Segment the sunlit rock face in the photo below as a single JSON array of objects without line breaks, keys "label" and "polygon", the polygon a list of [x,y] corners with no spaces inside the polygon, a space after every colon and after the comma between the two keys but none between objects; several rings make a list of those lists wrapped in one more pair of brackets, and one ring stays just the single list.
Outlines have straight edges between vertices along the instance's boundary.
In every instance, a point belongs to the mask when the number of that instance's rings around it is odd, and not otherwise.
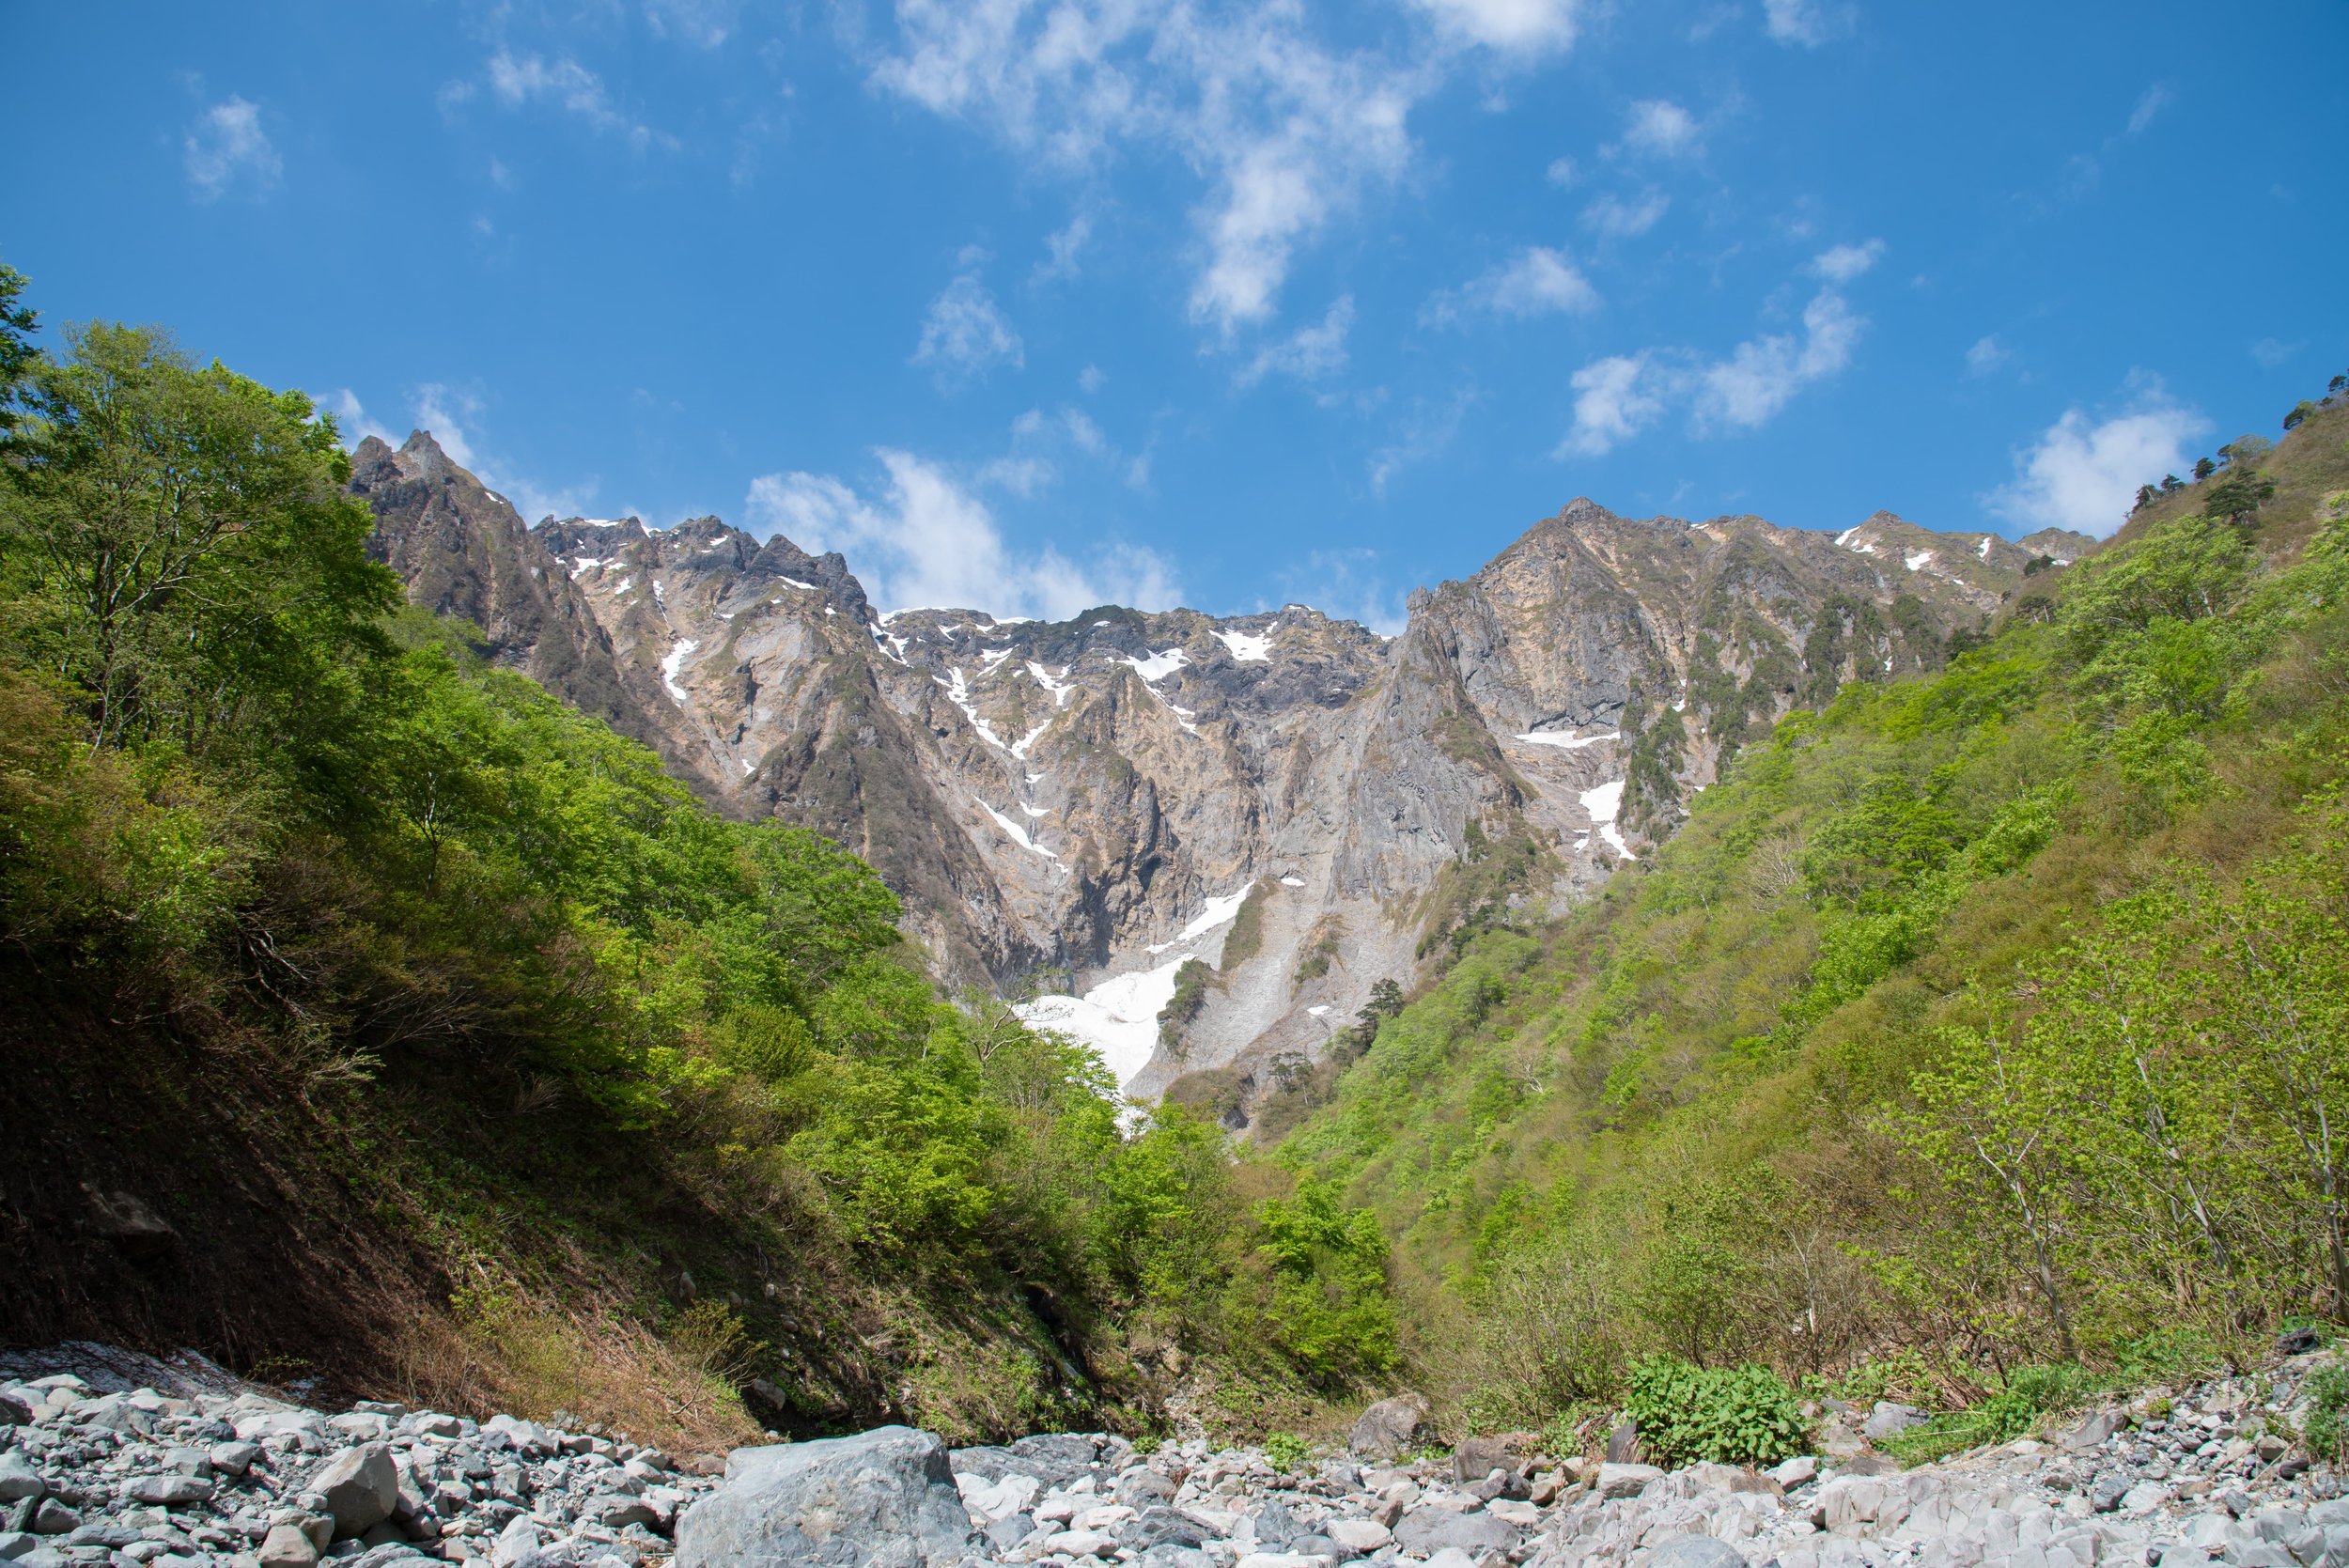
[{"label": "sunlit rock face", "polygon": [[[1021,998],[1028,1017],[1092,1042],[1131,1092],[1152,1095],[1184,1074],[1317,1054],[1384,977],[1410,984],[1452,869],[1509,845],[1532,846],[1515,899],[1570,901],[1668,836],[1735,750],[1793,707],[1824,702],[1844,684],[1938,667],[1951,631],[1993,613],[2035,552],[1988,535],[1939,535],[1882,513],[1841,533],[1782,529],[1755,518],[1627,520],[1578,499],[1468,579],[1414,594],[1406,629],[1391,639],[1302,605],[1236,617],[1101,607],[1060,623],[1001,619],[972,608],[874,609],[846,561],[703,518],[655,532],[635,520],[523,520],[421,433],[397,451],[371,439],[355,454],[353,487],[378,512],[377,549],[422,603],[480,625],[488,653],[657,750],[673,771],[729,815],[775,816],[821,831],[865,857],[904,897],[906,928],[957,982]],[[1213,967],[1169,1017],[1185,962]]]}]

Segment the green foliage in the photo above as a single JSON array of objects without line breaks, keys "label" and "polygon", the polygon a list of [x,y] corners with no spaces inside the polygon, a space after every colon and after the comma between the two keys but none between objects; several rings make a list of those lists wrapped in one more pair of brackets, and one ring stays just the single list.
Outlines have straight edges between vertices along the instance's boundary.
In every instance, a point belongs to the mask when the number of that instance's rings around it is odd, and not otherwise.
[{"label": "green foliage", "polygon": [[[733,1258],[790,1254],[802,1271],[951,1296],[957,1310],[1020,1317],[1039,1346],[1130,1326],[1279,1378],[1341,1379],[1386,1368],[1396,1354],[1376,1219],[1312,1187],[1251,1217],[1234,1194],[1222,1129],[1171,1106],[1122,1124],[1113,1083],[1096,1056],[985,1000],[951,1004],[898,934],[899,901],[861,860],[801,828],[720,819],[663,771],[653,753],[566,707],[524,677],[474,663],[465,635],[399,603],[397,582],[366,557],[371,516],[339,488],[349,470],[332,427],[305,399],[189,360],[155,334],[106,325],[75,332],[56,363],[23,354],[15,273],[0,273],[0,369],[26,377],[26,412],[0,463],[0,929],[10,962],[90,989],[104,1014],[208,1017],[295,1100],[334,1095],[334,1115],[425,1188],[465,1189],[492,1163],[528,1168],[548,1110],[588,1154],[564,1179],[640,1188],[661,1225],[712,1224]],[[671,1314],[647,1302],[664,1356],[716,1388],[773,1373],[763,1335],[797,1327],[706,1301]],[[1004,1421],[1074,1420],[1072,1371],[1019,1353],[969,1389]],[[444,1221],[469,1251],[449,1271],[492,1278],[523,1214],[565,1206],[541,1167],[481,1212]],[[483,1332],[535,1366],[572,1356],[574,1336]],[[519,1294],[483,1284],[506,1325],[539,1322]],[[401,1128],[422,1101],[448,1152]],[[953,1396],[953,1377],[917,1364],[904,1377]]]},{"label": "green foliage", "polygon": [[1632,1367],[1626,1381],[1623,1413],[1637,1425],[1643,1451],[1657,1463],[1670,1468],[1703,1462],[1754,1466],[1773,1464],[1806,1450],[1809,1430],[1786,1385],[1767,1368],[1751,1364],[1706,1370],[1671,1357],[1654,1357]]},{"label": "green foliage", "polygon": [[[1476,1421],[1530,1426],[1621,1389],[1626,1365],[1661,1351],[1695,1367],[1764,1360],[1787,1376],[1896,1380],[1906,1400],[1980,1405],[1972,1390],[2007,1391],[1999,1368],[2070,1361],[2102,1378],[2157,1379],[2311,1304],[2349,1300],[2340,1141],[2349,1085],[2320,1043],[2349,1029],[2349,525],[2319,516],[2310,534],[2282,534],[2272,505],[2250,531],[2202,515],[2164,515],[2032,590],[2038,600],[1929,677],[1846,687],[1828,706],[1752,735],[1674,837],[1591,902],[1541,924],[1482,931],[1374,1037],[1272,1158],[1375,1209],[1395,1246],[1405,1342]],[[2331,410],[2259,460],[2284,498],[2339,489]],[[1813,667],[1862,630],[1850,616],[1821,627]],[[2023,1380],[1989,1422],[2048,1398]]]},{"label": "green foliage", "polygon": [[1989,1397],[1966,1409],[1937,1415],[1932,1421],[1881,1440],[1878,1445],[1906,1465],[1941,1458],[1972,1448],[2007,1442],[2029,1434],[2045,1417],[2073,1409],[2092,1389],[2094,1381],[2077,1364],[2033,1364],[2014,1369]]},{"label": "green foliage", "polygon": [[2349,1365],[2337,1362],[2310,1374],[2304,1389],[2310,1411],[2302,1425],[2302,1436],[2311,1454],[2320,1460],[2338,1465],[2349,1459]]},{"label": "green foliage", "polygon": [[1335,1187],[1307,1180],[1290,1199],[1265,1199],[1255,1215],[1262,1237],[1257,1250],[1271,1266],[1271,1291],[1264,1311],[1285,1352],[1302,1371],[1323,1384],[1335,1386],[1389,1369],[1397,1357],[1395,1313],[1387,1293],[1387,1243],[1371,1210],[1343,1207]]},{"label": "green foliage", "polygon": [[1310,1452],[1308,1446],[1302,1439],[1287,1432],[1277,1431],[1267,1435],[1262,1445],[1267,1459],[1277,1472],[1296,1474]]}]

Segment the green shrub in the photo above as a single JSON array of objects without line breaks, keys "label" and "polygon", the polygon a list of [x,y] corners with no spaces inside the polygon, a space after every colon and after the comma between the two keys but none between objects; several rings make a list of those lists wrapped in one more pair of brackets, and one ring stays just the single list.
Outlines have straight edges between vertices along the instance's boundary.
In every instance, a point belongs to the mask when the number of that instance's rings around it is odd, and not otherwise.
[{"label": "green shrub", "polygon": [[1653,1462],[1671,1467],[1702,1461],[1734,1464],[1771,1464],[1804,1451],[1809,1432],[1791,1393],[1775,1373],[1754,1364],[1715,1369],[1700,1368],[1672,1357],[1655,1357],[1635,1366],[1628,1379],[1624,1413],[1637,1424],[1641,1444]]},{"label": "green shrub", "polygon": [[2304,1424],[2303,1438],[2313,1456],[2338,1465],[2349,1456],[2349,1364],[2337,1363],[2314,1373],[2306,1383],[2310,1410]]},{"label": "green shrub", "polygon": [[1275,1431],[1266,1436],[1263,1446],[1268,1460],[1276,1470],[1284,1473],[1295,1473],[1308,1455],[1308,1446],[1302,1439],[1290,1433]]},{"label": "green shrub", "polygon": [[2058,1363],[2017,1368],[1990,1397],[1971,1407],[1937,1416],[1927,1423],[1881,1440],[1878,1446],[1905,1464],[1924,1463],[1972,1448],[2010,1441],[2028,1434],[2043,1416],[2073,1407],[2094,1386],[2085,1371],[2074,1363]]}]

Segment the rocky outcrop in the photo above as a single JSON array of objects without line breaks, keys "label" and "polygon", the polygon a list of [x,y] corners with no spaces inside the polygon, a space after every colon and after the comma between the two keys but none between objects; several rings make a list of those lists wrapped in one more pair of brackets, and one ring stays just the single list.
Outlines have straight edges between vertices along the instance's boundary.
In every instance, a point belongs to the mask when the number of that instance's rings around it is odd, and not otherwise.
[{"label": "rocky outcrop", "polygon": [[[1468,579],[1413,595],[1405,630],[1390,639],[1299,605],[1235,618],[1105,607],[1050,625],[953,608],[875,612],[846,561],[701,518],[658,532],[637,520],[545,520],[531,529],[419,432],[397,452],[371,441],[356,456],[353,488],[378,509],[380,551],[421,602],[476,621],[490,653],[643,739],[723,811],[813,827],[867,858],[906,901],[906,925],[957,982],[1042,997],[1028,1015],[1094,1043],[1129,1091],[1148,1095],[1202,1070],[1259,1083],[1283,1056],[1316,1056],[1383,978],[1408,982],[1466,900],[1572,901],[1671,833],[1737,749],[1794,706],[1826,702],[1841,686],[1937,667],[1953,629],[1981,623],[2021,582],[2031,553],[1993,535],[1937,535],[1882,512],[1838,535],[1778,528],[1756,518],[1628,520],[1578,499]],[[1188,963],[1196,965],[1180,1018],[1164,1015]]]}]

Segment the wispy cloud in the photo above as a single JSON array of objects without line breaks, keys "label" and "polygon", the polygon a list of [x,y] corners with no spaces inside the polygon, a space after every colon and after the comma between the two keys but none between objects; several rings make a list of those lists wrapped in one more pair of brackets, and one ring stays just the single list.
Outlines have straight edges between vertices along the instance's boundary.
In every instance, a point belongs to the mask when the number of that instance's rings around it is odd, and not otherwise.
[{"label": "wispy cloud", "polygon": [[1594,286],[1563,253],[1548,247],[1529,246],[1457,290],[1439,291],[1423,311],[1423,318],[1436,324],[1453,323],[1470,313],[1520,318],[1554,313],[1585,314],[1597,308],[1601,301]]},{"label": "wispy cloud", "polygon": [[1688,157],[1702,149],[1703,129],[1696,117],[1686,108],[1666,99],[1639,101],[1631,106],[1618,149],[1624,152],[1665,159]]},{"label": "wispy cloud", "polygon": [[1439,27],[1459,39],[1508,54],[1536,55],[1566,48],[1574,41],[1580,6],[1574,0],[1410,0],[1418,9],[1435,19]]},{"label": "wispy cloud", "polygon": [[1090,240],[1092,225],[1089,216],[1080,213],[1062,228],[1049,235],[1046,240],[1047,257],[1035,266],[1031,275],[1031,284],[1035,286],[1076,278],[1080,271],[1080,256]]},{"label": "wispy cloud", "polygon": [[1285,603],[1302,604],[1332,618],[1353,620],[1386,637],[1399,634],[1408,623],[1407,590],[1392,585],[1389,576],[1378,569],[1379,553],[1370,548],[1314,551],[1306,558],[1276,569],[1272,576],[1280,590],[1280,602],[1259,601],[1259,610],[1274,610]]},{"label": "wispy cloud", "polygon": [[[682,147],[677,137],[641,121],[615,105],[599,76],[568,56],[549,60],[536,54],[519,54],[502,49],[488,64],[488,82],[496,100],[512,109],[547,102],[583,120],[599,133],[618,136],[639,154],[656,147],[672,153]],[[444,89],[443,107],[450,101]]]},{"label": "wispy cloud", "polygon": [[948,468],[902,450],[883,448],[875,451],[883,474],[878,489],[865,494],[834,476],[794,472],[765,474],[752,481],[745,508],[754,532],[786,534],[804,549],[842,551],[879,603],[891,607],[952,607],[1064,619],[1092,606],[1113,602],[1157,611],[1177,604],[1181,593],[1173,567],[1153,551],[1125,544],[1103,547],[1080,565],[1050,545],[1023,555],[1007,546],[993,510]]},{"label": "wispy cloud", "polygon": [[526,523],[545,518],[576,516],[587,513],[600,483],[594,475],[574,485],[549,487],[534,481],[482,444],[480,431],[485,406],[478,396],[445,383],[430,382],[416,387],[413,404],[414,427],[429,432],[450,459],[475,474],[486,486],[505,496]]},{"label": "wispy cloud", "polygon": [[1596,458],[1642,432],[1674,407],[1687,410],[1692,433],[1700,437],[1751,430],[1771,421],[1804,389],[1835,377],[1848,366],[1869,321],[1852,308],[1838,288],[1868,270],[1878,252],[1871,245],[1837,247],[1815,257],[1805,270],[1828,281],[1803,307],[1798,331],[1759,334],[1713,359],[1682,349],[1652,349],[1604,357],[1583,366],[1569,380],[1575,394],[1573,422],[1554,453],[1560,458]]},{"label": "wispy cloud", "polygon": [[1024,366],[1024,351],[1021,338],[974,272],[966,271],[957,275],[931,303],[911,363],[931,366],[941,390],[953,390],[979,379],[998,365]]},{"label": "wispy cloud", "polygon": [[2287,343],[2272,336],[2260,338],[2251,345],[2248,351],[2253,360],[2264,369],[2279,369],[2295,356],[2306,347],[2306,343]]},{"label": "wispy cloud", "polygon": [[2137,489],[2187,467],[2187,443],[2210,430],[2210,422],[2196,411],[2173,403],[2156,383],[2148,383],[2128,410],[2097,422],[2079,407],[2067,410],[2037,441],[2015,455],[2015,477],[1984,499],[1991,512],[2027,528],[2062,527],[2103,537],[2116,531],[2125,518]]},{"label": "wispy cloud", "polygon": [[1994,334],[1986,334],[1975,342],[1967,351],[1965,358],[1968,374],[1977,377],[1988,375],[2011,358],[2011,350],[2001,344]]},{"label": "wispy cloud", "polygon": [[1239,329],[1271,321],[1297,257],[1370,192],[1403,179],[1416,153],[1406,121],[1413,108],[1476,55],[1529,61],[1570,47],[1580,6],[1574,0],[1412,0],[1422,35],[1391,50],[1336,47],[1315,35],[1306,8],[1286,2],[1206,8],[1179,0],[1065,0],[1050,7],[959,0],[899,0],[870,76],[876,86],[940,115],[978,124],[1043,165],[1083,179],[1127,149],[1146,149],[1191,171],[1202,192],[1190,213],[1194,248],[1187,314],[1227,344]]},{"label": "wispy cloud", "polygon": [[1665,214],[1671,203],[1668,196],[1650,189],[1635,200],[1627,200],[1613,194],[1602,194],[1585,207],[1581,215],[1582,224],[1605,239],[1627,239],[1648,232]]},{"label": "wispy cloud", "polygon": [[1777,42],[1811,48],[1818,48],[1849,29],[1850,18],[1848,10],[1821,4],[1819,0],[1764,0],[1765,25],[1767,35]]},{"label": "wispy cloud", "polygon": [[1346,367],[1348,360],[1346,339],[1354,318],[1354,304],[1350,294],[1336,299],[1321,322],[1301,329],[1259,351],[1235,376],[1237,385],[1251,386],[1276,372],[1307,382],[1322,381]]},{"label": "wispy cloud", "polygon": [[2126,133],[2130,135],[2142,134],[2167,107],[2174,101],[2175,94],[2167,84],[2157,82],[2147,87],[2138,101],[2126,124]]},{"label": "wispy cloud", "polygon": [[183,137],[183,165],[194,197],[208,203],[239,187],[257,196],[274,188],[282,173],[282,160],[262,126],[259,106],[237,95],[203,109]]},{"label": "wispy cloud", "polygon": [[1373,491],[1382,495],[1389,482],[1405,470],[1441,455],[1455,440],[1470,409],[1481,398],[1480,391],[1472,385],[1459,389],[1446,401],[1413,400],[1395,424],[1390,440],[1372,454],[1367,472]]}]

